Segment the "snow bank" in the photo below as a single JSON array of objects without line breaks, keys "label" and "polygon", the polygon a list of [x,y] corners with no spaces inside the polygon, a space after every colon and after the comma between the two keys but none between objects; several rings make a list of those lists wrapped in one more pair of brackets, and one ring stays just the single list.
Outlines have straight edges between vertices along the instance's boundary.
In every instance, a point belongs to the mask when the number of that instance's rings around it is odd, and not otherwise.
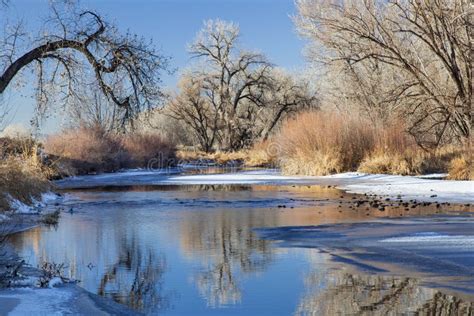
[{"label": "snow bank", "polygon": [[55,183],[62,188],[74,188],[129,185],[221,185],[232,184],[237,185],[241,184],[254,185],[334,185],[343,190],[353,193],[364,194],[373,194],[394,197],[401,195],[403,199],[412,198],[421,201],[446,201],[467,203],[474,202],[474,181],[462,181],[440,180],[446,175],[442,174],[427,175],[418,177],[408,176],[384,175],[378,174],[374,175],[351,172],[319,177],[299,176],[284,176],[276,169],[264,169],[264,170],[206,174],[202,173],[192,175],[174,173],[178,170],[173,170],[164,172],[136,170],[110,174],[91,176],[84,176],[65,179]]},{"label": "snow bank", "polygon": [[208,185],[231,184],[286,184],[311,181],[309,182],[314,182],[314,177],[288,176],[284,176],[276,170],[270,170],[248,171],[244,171],[232,173],[212,174],[183,175],[173,176],[163,180],[162,183],[178,185]]},{"label": "snow bank", "polygon": [[41,209],[47,205],[47,204],[55,201],[61,199],[61,196],[52,192],[48,192],[42,194],[40,201],[34,200],[32,205],[28,205],[16,199],[11,199],[10,202],[11,211],[18,214],[36,214],[40,213]]},{"label": "snow bank", "polygon": [[19,289],[15,289],[4,291],[0,293],[0,299],[14,299],[19,302],[8,314],[11,315],[33,315],[37,314],[46,315],[57,315],[72,314],[73,311],[70,307],[72,302],[73,296],[71,292],[56,288],[50,289],[40,289],[23,288]]},{"label": "snow bank", "polygon": [[463,202],[470,203],[474,202],[474,181],[435,180],[429,174],[422,177],[407,176],[387,175],[376,174],[376,175],[352,173],[331,176],[335,178],[339,177],[350,181],[338,187],[351,193],[365,194],[374,194],[394,197],[401,195],[403,199],[412,198],[424,201],[440,201]]}]

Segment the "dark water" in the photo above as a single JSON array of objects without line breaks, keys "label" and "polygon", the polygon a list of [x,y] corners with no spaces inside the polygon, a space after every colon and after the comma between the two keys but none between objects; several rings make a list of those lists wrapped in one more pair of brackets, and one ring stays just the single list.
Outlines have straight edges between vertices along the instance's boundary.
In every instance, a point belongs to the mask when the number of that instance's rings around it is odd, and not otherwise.
[{"label": "dark water", "polygon": [[[35,266],[45,261],[66,264],[65,276],[80,280],[80,285],[89,291],[102,295],[146,313],[184,315],[222,314],[237,315],[314,315],[365,314],[396,315],[415,312],[469,315],[473,313],[473,298],[470,292],[474,287],[467,274],[472,272],[472,256],[467,255],[467,272],[447,275],[438,272],[439,278],[454,277],[457,283],[436,283],[432,277],[428,283],[424,273],[433,274],[437,271],[421,271],[403,264],[373,264],[376,260],[341,255],[342,251],[353,254],[368,252],[387,230],[385,221],[394,221],[405,227],[406,222],[386,217],[400,217],[399,209],[381,211],[350,208],[352,197],[332,188],[313,186],[245,186],[225,185],[203,186],[135,186],[69,190],[59,225],[55,227],[40,227],[15,235],[11,241],[27,262]],[[416,217],[440,213],[437,209],[420,208],[409,212]],[[391,235],[410,236],[414,231],[393,230]],[[384,219],[379,226],[358,226],[377,219]],[[325,242],[315,243],[313,237],[318,230],[325,230],[315,235],[326,237]],[[472,245],[456,254],[472,253]],[[469,235],[469,226],[456,235]],[[463,287],[448,286],[464,282]],[[397,251],[409,251],[402,246]],[[314,225],[327,225],[319,229]],[[344,222],[343,226],[331,225]],[[72,207],[73,213],[66,212]]]}]

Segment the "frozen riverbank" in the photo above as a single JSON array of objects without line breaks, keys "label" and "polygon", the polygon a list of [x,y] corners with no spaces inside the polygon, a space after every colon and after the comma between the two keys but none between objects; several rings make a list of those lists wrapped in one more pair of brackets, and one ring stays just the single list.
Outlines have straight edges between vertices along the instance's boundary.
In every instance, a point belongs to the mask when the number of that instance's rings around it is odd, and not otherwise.
[{"label": "frozen riverbank", "polygon": [[283,175],[277,170],[261,170],[228,172],[208,174],[203,173],[193,174],[180,174],[177,170],[157,171],[127,171],[111,174],[94,175],[69,178],[55,182],[61,189],[85,188],[111,186],[156,185],[237,185],[241,184],[278,185],[332,185],[349,192],[360,194],[373,194],[390,197],[396,197],[401,196],[405,199],[416,199],[420,201],[436,201],[466,203],[474,202],[474,181],[455,181],[436,179],[432,179],[428,176],[417,177],[413,176],[376,175],[356,173],[346,173],[320,177],[288,176]]},{"label": "frozen riverbank", "polygon": [[17,288],[5,289],[0,291],[0,315],[62,315],[66,314],[79,315],[135,315],[139,314],[122,305],[88,292],[76,285],[72,284],[68,284],[53,288],[47,288],[43,289],[33,288]]}]

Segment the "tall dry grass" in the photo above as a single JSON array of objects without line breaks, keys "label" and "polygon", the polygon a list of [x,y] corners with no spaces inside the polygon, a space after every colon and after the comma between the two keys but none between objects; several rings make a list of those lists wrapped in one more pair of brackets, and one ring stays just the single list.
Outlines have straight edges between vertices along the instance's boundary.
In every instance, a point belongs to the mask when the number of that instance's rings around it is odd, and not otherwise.
[{"label": "tall dry grass", "polygon": [[84,174],[102,172],[111,172],[122,168],[139,167],[148,167],[148,162],[152,159],[161,159],[165,164],[174,154],[174,145],[164,140],[160,135],[150,133],[118,134],[109,133],[98,127],[84,127],[86,126],[67,130],[60,133],[48,137],[44,145],[46,153],[51,157],[55,157],[62,170],[67,174]]},{"label": "tall dry grass", "polygon": [[146,167],[151,159],[159,159],[164,165],[168,164],[166,162],[174,159],[176,150],[174,145],[164,139],[160,135],[152,133],[142,133],[144,132],[123,136],[121,139],[121,143],[128,159],[124,163],[125,167]]},{"label": "tall dry grass", "polygon": [[51,186],[48,177],[52,173],[51,169],[43,164],[40,157],[40,146],[37,142],[30,138],[2,138],[0,144],[0,151],[2,155],[0,162],[0,211],[9,211],[12,200],[17,200],[28,205],[32,203],[34,199],[40,199],[41,195],[51,189]]},{"label": "tall dry grass", "polygon": [[284,124],[282,129],[276,137],[281,147],[280,165],[284,173],[289,174],[320,175],[350,171],[358,171],[368,173],[412,175],[440,172],[449,172],[452,179],[465,179],[472,178],[472,150],[468,150],[466,146],[453,145],[447,146],[428,152],[421,149],[410,135],[405,132],[406,128],[402,122],[392,122],[377,126],[356,116],[352,117],[334,112],[309,112],[297,116]]},{"label": "tall dry grass", "polygon": [[374,148],[375,142],[374,132],[370,125],[359,117],[352,117],[334,112],[308,112],[299,115],[295,118],[288,121],[284,124],[280,133],[276,138],[281,148],[280,163],[283,172],[288,174],[323,175],[357,169],[363,158]]}]

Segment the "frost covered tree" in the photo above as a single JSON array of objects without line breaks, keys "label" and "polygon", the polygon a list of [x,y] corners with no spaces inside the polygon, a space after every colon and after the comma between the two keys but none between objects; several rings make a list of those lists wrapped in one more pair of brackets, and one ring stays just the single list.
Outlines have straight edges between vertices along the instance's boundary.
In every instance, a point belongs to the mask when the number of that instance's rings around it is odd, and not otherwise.
[{"label": "frost covered tree", "polygon": [[367,113],[394,114],[408,123],[408,130],[423,148],[435,148],[442,144],[456,139],[464,143],[470,138],[473,123],[472,108],[473,84],[473,3],[468,0],[451,1],[381,0],[342,1],[326,0],[297,0],[298,15],[295,19],[299,31],[313,42],[309,56],[311,60],[322,63],[333,78],[344,78],[344,83],[334,85],[333,95],[340,96],[339,100],[352,100],[362,105]]},{"label": "frost covered tree", "polygon": [[[133,34],[119,32],[117,28],[105,20],[99,13],[88,10],[83,10],[73,1],[52,1],[50,5],[50,16],[46,18],[41,29],[36,32],[29,32],[22,22],[7,21],[2,25],[3,29],[0,38],[0,95],[5,93],[8,89],[17,90],[28,84],[32,79],[30,73],[36,75],[36,89],[37,111],[42,115],[50,104],[60,102],[65,104],[73,100],[79,100],[83,89],[97,87],[110,105],[117,107],[122,125],[129,124],[139,112],[160,105],[162,93],[159,87],[161,72],[166,69],[167,59],[155,51],[153,43]],[[14,5],[8,1],[0,10],[7,10]]]},{"label": "frost covered tree", "polygon": [[262,54],[245,50],[239,47],[239,29],[237,25],[219,20],[209,20],[190,46],[190,54],[197,60],[197,64],[182,75],[179,92],[169,104],[168,113],[176,119],[184,121],[195,132],[203,150],[209,151],[216,147],[222,150],[237,150],[247,146],[257,139],[266,137],[285,116],[297,110],[314,104],[315,98],[307,83],[296,81],[294,77],[277,70]]}]

